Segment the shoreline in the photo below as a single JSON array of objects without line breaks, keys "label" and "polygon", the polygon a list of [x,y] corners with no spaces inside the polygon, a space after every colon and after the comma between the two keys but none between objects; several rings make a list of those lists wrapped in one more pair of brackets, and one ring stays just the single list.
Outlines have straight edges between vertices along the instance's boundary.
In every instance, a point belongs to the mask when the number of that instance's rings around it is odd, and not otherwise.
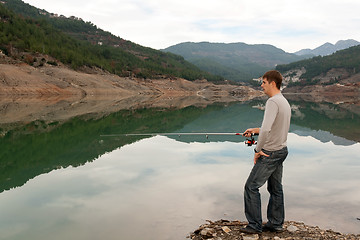
[{"label": "shoreline", "polygon": [[231,85],[216,85],[205,80],[191,82],[184,79],[141,79],[120,77],[97,69],[92,72],[86,71],[75,71],[63,66],[53,66],[49,65],[36,68],[23,63],[19,64],[0,64],[0,112],[2,116],[0,124],[13,122],[37,120],[50,121],[60,121],[81,115],[88,114],[105,115],[125,109],[150,108],[183,108],[189,106],[205,106],[216,103],[226,103],[249,100],[263,95],[262,92],[245,86]]},{"label": "shoreline", "polygon": [[[246,86],[233,85],[227,84],[219,85],[203,80],[192,81],[176,78],[140,79],[128,77],[121,77],[106,72],[100,69],[84,69],[80,71],[75,71],[65,66],[54,66],[45,64],[41,67],[35,67],[22,63],[0,63],[0,123],[6,129],[13,125],[39,120],[48,123],[56,122],[60,123],[77,116],[92,114],[96,119],[118,111],[143,108],[166,108],[181,109],[189,106],[204,107],[217,103],[225,104],[250,101],[254,99],[259,99],[265,96],[262,91]],[[334,92],[325,94],[318,92],[292,92],[288,91],[282,92],[288,100],[299,101],[336,104],[345,109],[355,114],[360,115],[360,95],[356,98],[339,94],[334,98],[326,98],[327,94],[333,96]]]},{"label": "shoreline", "polygon": [[209,239],[218,240],[255,240],[259,239],[268,240],[290,240],[311,239],[322,240],[329,239],[356,240],[360,240],[360,234],[345,234],[331,230],[331,229],[326,230],[322,229],[317,226],[310,226],[302,222],[290,221],[285,221],[284,226],[284,232],[264,232],[260,234],[246,234],[239,231],[239,229],[246,226],[248,222],[240,221],[231,221],[222,219],[214,222],[207,220],[208,223],[202,225],[193,232],[188,235],[188,239],[197,240]]}]

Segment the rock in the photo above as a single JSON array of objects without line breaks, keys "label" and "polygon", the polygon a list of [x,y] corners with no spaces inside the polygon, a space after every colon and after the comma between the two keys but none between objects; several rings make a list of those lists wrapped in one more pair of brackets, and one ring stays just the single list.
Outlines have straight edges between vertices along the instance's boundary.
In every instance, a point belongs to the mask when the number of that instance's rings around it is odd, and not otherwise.
[{"label": "rock", "polygon": [[229,233],[231,230],[229,227],[225,226],[223,226],[222,229],[225,233]]},{"label": "rock", "polygon": [[287,227],[287,230],[290,232],[295,232],[299,229],[296,227],[297,226],[291,225]]},{"label": "rock", "polygon": [[258,240],[259,239],[259,235],[257,234],[253,234],[255,235],[251,235],[243,236],[243,240]]},{"label": "rock", "polygon": [[215,229],[211,228],[205,228],[201,230],[200,233],[202,236],[208,237],[212,237],[216,236],[216,232]]}]

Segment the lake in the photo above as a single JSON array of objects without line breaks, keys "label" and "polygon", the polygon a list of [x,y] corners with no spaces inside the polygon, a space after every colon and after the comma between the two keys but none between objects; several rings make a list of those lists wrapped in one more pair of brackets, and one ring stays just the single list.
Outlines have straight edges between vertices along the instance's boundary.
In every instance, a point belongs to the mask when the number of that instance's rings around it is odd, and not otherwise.
[{"label": "lake", "polygon": [[[247,128],[261,126],[264,99],[251,102],[213,105],[205,107],[188,107],[181,109],[139,109],[125,110],[101,116],[89,114],[62,121],[47,122],[42,120],[2,124],[0,142],[0,239],[51,239],[55,240],[72,239],[137,239],[183,239],[207,220],[245,220],[243,201],[243,187],[253,165],[253,148],[244,144],[245,138],[237,136],[122,136],[123,133],[241,132]],[[284,175],[283,180],[285,195],[286,220],[302,221],[307,224],[346,233],[360,233],[360,127],[360,114],[356,106],[290,101],[293,115],[288,140],[289,155],[284,164]],[[261,188],[264,220],[266,220],[266,209],[268,194],[265,186]],[[120,134],[112,137],[100,136],[105,134]]]}]

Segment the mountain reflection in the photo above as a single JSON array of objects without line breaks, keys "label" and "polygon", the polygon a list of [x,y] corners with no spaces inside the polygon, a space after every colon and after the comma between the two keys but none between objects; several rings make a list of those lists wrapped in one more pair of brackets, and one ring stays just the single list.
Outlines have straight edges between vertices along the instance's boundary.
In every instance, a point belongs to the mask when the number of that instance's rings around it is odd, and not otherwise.
[{"label": "mountain reflection", "polygon": [[122,133],[156,132],[175,131],[189,121],[193,121],[204,112],[214,110],[221,106],[212,106],[205,109],[192,107],[174,110],[153,109],[124,110],[99,118],[93,118],[88,115],[81,116],[73,118],[62,124],[46,123],[42,121],[36,121],[23,125],[19,125],[15,128],[6,132],[0,139],[1,150],[0,155],[0,192],[22,185],[32,178],[43,173],[46,173],[58,168],[65,168],[69,166],[79,166],[84,164],[97,158],[105,153],[139,140],[145,137],[130,137],[100,138],[101,134]]},{"label": "mountain reflection", "polygon": [[[263,112],[261,108],[265,101],[259,100],[245,103],[234,103],[227,106],[219,104],[203,107],[188,107],[180,109],[167,109],[159,108],[128,110],[124,110],[104,116],[85,115],[76,117],[61,123],[56,122],[48,123],[39,120],[24,124],[16,123],[16,127],[9,128],[9,123],[0,127],[2,134],[0,138],[1,151],[0,156],[0,192],[16,187],[21,186],[29,180],[41,174],[46,173],[58,168],[65,168],[69,166],[79,166],[91,161],[108,152],[139,140],[145,137],[138,136],[126,137],[99,137],[103,134],[182,132],[240,132],[249,127],[261,126]],[[292,122],[290,131],[301,136],[311,136],[323,142],[331,141],[340,145],[350,145],[360,141],[360,118],[358,113],[336,105],[291,101],[293,113]],[[240,142],[246,140],[240,136],[212,136],[208,138],[204,136],[182,136],[181,138],[172,137],[178,141],[189,142],[229,141]]]},{"label": "mountain reflection", "polygon": [[[311,136],[323,142],[327,142],[331,141],[337,145],[351,145],[360,142],[360,114],[333,104],[301,102],[297,101],[290,101],[292,112],[290,131],[302,136]],[[235,104],[219,110],[206,113],[202,115],[197,119],[186,125],[176,132],[240,132],[250,127],[255,127],[260,126],[263,117],[264,101],[253,101],[246,104]],[[202,136],[186,136],[176,137],[175,135],[174,139],[187,142],[233,141],[237,142],[245,140],[238,136],[209,136],[209,138]]]}]

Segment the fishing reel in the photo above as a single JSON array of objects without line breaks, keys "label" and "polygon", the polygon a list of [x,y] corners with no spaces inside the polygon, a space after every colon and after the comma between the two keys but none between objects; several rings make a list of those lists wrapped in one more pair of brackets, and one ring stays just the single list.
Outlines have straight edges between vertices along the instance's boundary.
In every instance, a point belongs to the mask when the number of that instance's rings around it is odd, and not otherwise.
[{"label": "fishing reel", "polygon": [[251,137],[246,139],[245,144],[245,145],[250,146],[258,144],[257,143],[254,138],[254,135],[259,135],[257,134],[252,134]]},{"label": "fishing reel", "polygon": [[245,142],[245,145],[250,146],[257,144],[257,143],[253,137],[249,138],[247,138]]}]

